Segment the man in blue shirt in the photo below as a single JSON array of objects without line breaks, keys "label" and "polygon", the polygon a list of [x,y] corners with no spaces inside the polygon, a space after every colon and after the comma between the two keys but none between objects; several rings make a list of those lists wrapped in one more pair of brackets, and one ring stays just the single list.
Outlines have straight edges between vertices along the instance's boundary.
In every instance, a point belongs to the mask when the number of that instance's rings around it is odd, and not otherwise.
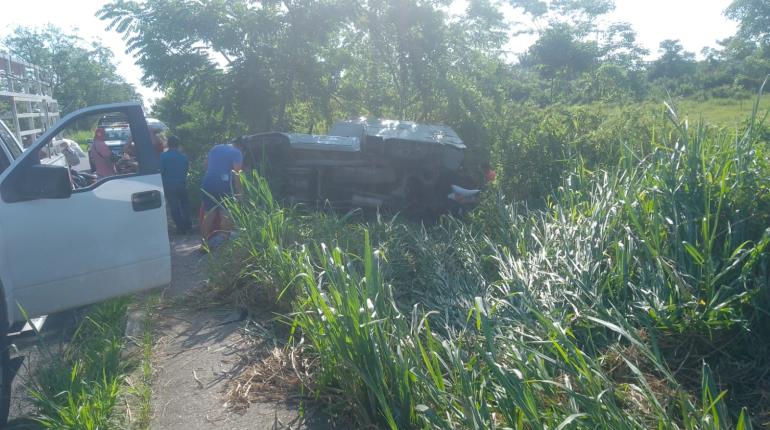
[{"label": "man in blue shirt", "polygon": [[173,221],[179,234],[188,234],[192,227],[190,213],[190,207],[187,189],[187,177],[189,166],[188,157],[179,151],[180,143],[180,139],[176,136],[171,135],[168,139],[168,150],[160,155],[160,167],[167,204],[170,210]]},{"label": "man in blue shirt", "polygon": [[242,168],[243,155],[239,147],[229,144],[217,144],[209,151],[207,159],[206,172],[202,181],[202,203],[205,211],[201,225],[201,231],[204,241],[209,239],[218,229],[217,224],[222,224],[226,215],[223,203],[226,198],[231,197],[235,194],[240,193],[240,182],[237,174]]}]

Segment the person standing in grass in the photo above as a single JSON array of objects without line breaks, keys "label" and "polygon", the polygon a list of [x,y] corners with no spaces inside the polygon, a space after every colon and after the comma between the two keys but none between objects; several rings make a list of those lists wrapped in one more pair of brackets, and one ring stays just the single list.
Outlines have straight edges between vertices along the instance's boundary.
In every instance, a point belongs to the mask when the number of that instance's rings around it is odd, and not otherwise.
[{"label": "person standing in grass", "polygon": [[189,161],[186,155],[180,151],[180,139],[176,136],[172,135],[167,139],[168,150],[164,152],[160,155],[160,169],[163,182],[165,197],[178,233],[181,234],[188,234],[192,227],[190,215],[190,209],[189,198],[187,188],[187,178],[189,167]]},{"label": "person standing in grass", "polygon": [[206,162],[206,171],[202,183],[202,196],[203,216],[201,222],[201,231],[203,242],[207,241],[219,229],[217,225],[221,226],[226,219],[226,211],[224,205],[226,199],[240,193],[240,182],[237,174],[242,168],[243,159],[242,144],[238,141],[234,144],[217,144],[209,151]]}]

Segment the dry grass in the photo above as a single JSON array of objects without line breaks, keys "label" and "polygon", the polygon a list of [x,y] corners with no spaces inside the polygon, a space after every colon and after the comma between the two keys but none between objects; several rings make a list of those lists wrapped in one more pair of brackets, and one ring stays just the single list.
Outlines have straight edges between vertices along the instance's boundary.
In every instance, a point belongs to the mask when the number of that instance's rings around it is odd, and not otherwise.
[{"label": "dry grass", "polygon": [[226,388],[225,395],[228,405],[236,410],[245,410],[251,403],[260,402],[286,402],[298,399],[301,383],[299,377],[291,363],[290,353],[284,348],[274,347],[262,358],[244,367],[243,372],[228,383]]}]

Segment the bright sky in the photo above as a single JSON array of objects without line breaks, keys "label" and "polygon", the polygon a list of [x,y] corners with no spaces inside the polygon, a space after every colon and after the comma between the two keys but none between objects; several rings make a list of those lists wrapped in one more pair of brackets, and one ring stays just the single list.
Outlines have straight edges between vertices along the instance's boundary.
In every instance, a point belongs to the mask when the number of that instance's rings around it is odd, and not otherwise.
[{"label": "bright sky", "polygon": [[631,23],[638,35],[639,41],[653,54],[657,54],[658,45],[664,39],[679,39],[686,50],[700,54],[701,49],[707,46],[714,47],[717,41],[734,35],[738,24],[724,17],[723,12],[733,0],[616,0],[616,10],[608,17],[615,21],[623,21]]},{"label": "bright sky", "polygon": [[[667,39],[680,39],[685,49],[697,53],[705,46],[716,46],[716,41],[735,34],[736,24],[726,19],[722,13],[732,0],[616,0],[617,10],[609,16],[609,20],[630,22],[637,33],[640,42],[655,55],[660,41]],[[66,30],[76,29],[81,37],[88,40],[99,39],[115,53],[119,72],[131,83],[136,85],[149,104],[161,95],[152,89],[144,87],[140,82],[141,70],[134,63],[132,56],[125,53],[125,44],[118,34],[105,31],[105,23],[95,17],[95,13],[106,1],[97,0],[1,0],[3,12],[0,16],[0,37],[7,35],[17,26],[41,26],[51,23]],[[511,49],[518,52],[524,51],[532,39],[524,37],[512,42]],[[457,0],[454,8],[461,7],[463,0]],[[505,15],[513,20],[513,15],[509,10]]]},{"label": "bright sky", "polygon": [[77,34],[84,39],[89,40],[98,39],[114,52],[117,65],[118,72],[126,78],[128,82],[135,85],[143,96],[147,105],[151,105],[153,100],[163,95],[150,88],[144,87],[140,81],[142,74],[141,68],[135,65],[133,57],[125,52],[125,43],[117,33],[106,31],[106,22],[96,18],[95,13],[108,1],[102,0],[0,0],[0,7],[2,11],[0,15],[0,38],[10,34],[16,26],[41,27],[50,23],[67,31],[76,30]]}]

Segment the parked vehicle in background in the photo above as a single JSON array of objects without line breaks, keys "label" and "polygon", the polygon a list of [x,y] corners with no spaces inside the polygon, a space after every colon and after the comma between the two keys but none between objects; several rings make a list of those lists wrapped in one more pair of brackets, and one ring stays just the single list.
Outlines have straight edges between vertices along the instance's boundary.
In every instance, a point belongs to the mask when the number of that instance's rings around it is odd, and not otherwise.
[{"label": "parked vehicle in background", "polygon": [[128,143],[131,136],[130,130],[127,124],[124,126],[113,126],[104,128],[105,143],[110,149],[113,154],[118,157],[122,155],[126,144]]},{"label": "parked vehicle in background", "polygon": [[[142,290],[166,285],[170,280],[170,261],[166,214],[163,204],[162,185],[157,158],[141,106],[135,102],[91,107],[72,113],[54,125],[24,151],[14,136],[0,122],[0,265],[0,428],[7,418],[12,375],[9,365],[8,333],[23,325],[27,317],[32,318],[74,308]],[[129,175],[115,175],[75,189],[66,161],[54,141],[58,136],[65,138],[70,127],[87,122],[87,118],[107,113],[123,115],[136,145],[137,172]]]},{"label": "parked vehicle in background", "polygon": [[[97,131],[94,133],[100,136],[104,135],[104,141],[114,155],[120,157],[123,153],[124,147],[128,142],[131,136],[129,125],[126,116],[114,114],[102,116],[97,123]],[[101,133],[98,129],[102,129]]]},{"label": "parked vehicle in background", "polygon": [[434,124],[423,124],[406,121],[363,119],[336,122],[326,136],[289,133],[265,133],[241,137],[246,147],[244,169],[260,169],[267,178],[275,194],[292,202],[313,205],[329,205],[336,208],[374,208],[406,212],[417,217],[433,217],[447,210],[449,202],[447,196],[451,192],[451,185],[456,184],[466,147],[462,140],[450,127]]}]

